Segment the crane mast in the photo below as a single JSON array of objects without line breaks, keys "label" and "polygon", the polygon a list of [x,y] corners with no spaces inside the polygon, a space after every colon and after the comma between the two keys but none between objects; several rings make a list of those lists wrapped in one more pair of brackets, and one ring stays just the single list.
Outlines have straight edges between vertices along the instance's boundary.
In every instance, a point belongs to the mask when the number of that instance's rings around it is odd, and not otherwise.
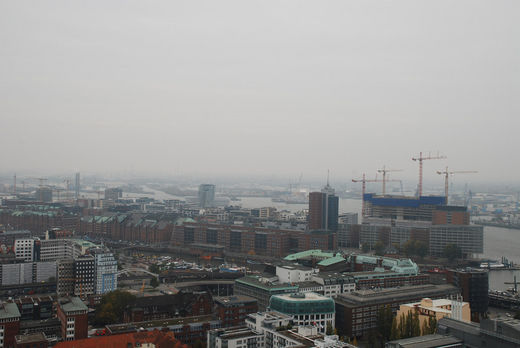
[{"label": "crane mast", "polygon": [[429,153],[428,156],[423,157],[423,153],[421,151],[418,157],[412,157],[412,160],[415,161],[419,162],[419,177],[418,192],[418,196],[420,197],[422,196],[423,178],[423,162],[424,160],[445,159],[448,157],[441,155],[438,154],[432,157]]}]

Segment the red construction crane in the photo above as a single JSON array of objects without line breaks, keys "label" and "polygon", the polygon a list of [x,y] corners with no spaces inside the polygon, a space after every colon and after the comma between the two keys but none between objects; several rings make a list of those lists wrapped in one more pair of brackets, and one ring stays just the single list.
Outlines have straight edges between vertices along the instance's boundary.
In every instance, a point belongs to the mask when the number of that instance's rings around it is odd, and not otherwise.
[{"label": "red construction crane", "polygon": [[418,194],[419,198],[422,194],[423,174],[423,161],[425,160],[442,159],[446,159],[447,157],[438,154],[434,156],[431,156],[431,154],[428,154],[428,156],[423,157],[423,153],[421,151],[418,157],[413,157],[412,160],[414,161],[418,161],[419,163],[419,177]]},{"label": "red construction crane", "polygon": [[377,179],[377,175],[375,179],[366,179],[366,176],[364,172],[361,179],[352,179],[352,182],[356,183],[361,182],[362,184],[362,217],[366,216],[365,215],[365,206],[364,197],[366,189],[366,183],[369,182],[381,182],[381,180]]},{"label": "red construction crane", "polygon": [[446,176],[445,177],[445,190],[446,204],[448,204],[448,199],[449,181],[449,177],[450,175],[466,173],[479,173],[476,171],[450,171],[449,172],[448,167],[446,167],[445,171],[437,171],[437,174]]},{"label": "red construction crane", "polygon": [[386,178],[386,173],[389,172],[396,172],[403,171],[400,169],[386,169],[386,165],[385,167],[384,165],[382,169],[378,169],[377,172],[383,174],[382,185],[382,195],[385,196],[386,190],[386,182],[388,181]]}]

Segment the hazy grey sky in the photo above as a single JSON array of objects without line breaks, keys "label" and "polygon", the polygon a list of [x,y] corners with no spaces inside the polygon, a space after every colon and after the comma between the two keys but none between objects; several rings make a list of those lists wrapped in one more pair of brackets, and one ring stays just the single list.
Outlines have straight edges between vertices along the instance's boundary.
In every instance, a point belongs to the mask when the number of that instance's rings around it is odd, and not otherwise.
[{"label": "hazy grey sky", "polygon": [[520,41],[519,0],[503,1],[365,1],[221,1],[0,1],[0,7],[0,141],[2,170],[74,171],[223,174],[272,174],[309,177],[324,176],[328,167],[335,177],[349,178],[364,171],[373,172],[382,165],[407,170],[398,176],[416,178],[418,166],[409,158],[420,151],[442,151],[449,160],[425,162],[425,177],[435,178],[434,171],[448,165],[453,169],[479,170],[481,179],[517,180],[520,170],[517,155],[519,144]]}]

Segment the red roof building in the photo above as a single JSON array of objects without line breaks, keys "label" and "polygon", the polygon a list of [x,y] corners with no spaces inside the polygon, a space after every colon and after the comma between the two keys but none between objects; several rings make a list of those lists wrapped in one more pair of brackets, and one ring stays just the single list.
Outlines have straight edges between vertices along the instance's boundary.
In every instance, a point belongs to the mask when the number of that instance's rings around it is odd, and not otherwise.
[{"label": "red roof building", "polygon": [[105,336],[69,341],[61,342],[54,346],[54,348],[105,348],[109,347],[114,348],[126,348],[141,347],[145,344],[153,344],[157,348],[188,348],[175,338],[173,332],[169,331],[161,331],[157,330]]}]

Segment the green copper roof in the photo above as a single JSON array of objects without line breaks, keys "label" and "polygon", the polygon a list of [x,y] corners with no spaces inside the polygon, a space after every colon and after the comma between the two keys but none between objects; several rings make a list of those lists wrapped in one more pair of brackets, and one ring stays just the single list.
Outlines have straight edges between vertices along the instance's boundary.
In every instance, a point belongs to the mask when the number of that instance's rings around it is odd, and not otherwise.
[{"label": "green copper roof", "polygon": [[319,249],[312,249],[314,250],[309,250],[300,252],[293,254],[291,254],[285,257],[284,260],[291,261],[297,260],[299,259],[311,257],[322,258],[330,258],[334,257],[334,253],[323,252]]},{"label": "green copper roof", "polygon": [[318,263],[318,265],[323,266],[327,266],[342,262],[343,262],[346,260],[341,256],[338,255],[333,257],[325,259]]}]

